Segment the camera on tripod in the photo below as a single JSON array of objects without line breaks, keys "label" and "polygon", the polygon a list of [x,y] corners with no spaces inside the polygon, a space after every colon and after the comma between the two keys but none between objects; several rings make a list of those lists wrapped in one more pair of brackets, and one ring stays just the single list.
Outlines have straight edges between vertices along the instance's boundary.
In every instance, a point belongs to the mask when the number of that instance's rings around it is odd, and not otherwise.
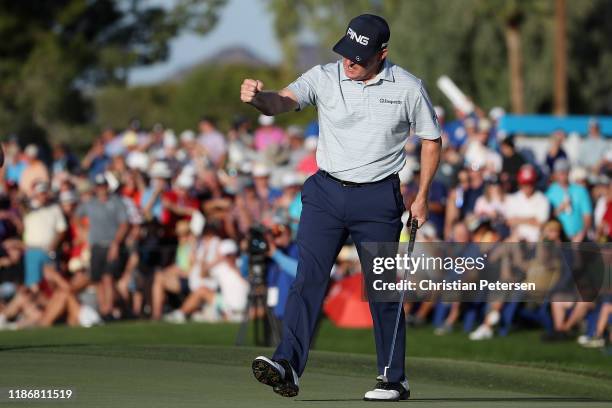
[{"label": "camera on tripod", "polygon": [[240,345],[244,344],[247,331],[247,327],[250,321],[253,323],[253,328],[254,344],[258,346],[272,346],[276,344],[280,341],[280,324],[272,313],[270,308],[267,303],[267,297],[266,272],[269,260],[268,256],[269,246],[267,238],[269,231],[261,225],[255,225],[250,228],[247,238],[247,251],[249,258],[249,272],[248,276],[250,287],[250,291],[247,306],[237,337],[236,344]]},{"label": "camera on tripod", "polygon": [[267,254],[269,247],[266,237],[266,230],[262,225],[257,225],[250,228],[248,236],[248,245],[247,249],[249,257],[249,278],[251,286],[259,286],[265,284],[265,272],[267,260]]}]

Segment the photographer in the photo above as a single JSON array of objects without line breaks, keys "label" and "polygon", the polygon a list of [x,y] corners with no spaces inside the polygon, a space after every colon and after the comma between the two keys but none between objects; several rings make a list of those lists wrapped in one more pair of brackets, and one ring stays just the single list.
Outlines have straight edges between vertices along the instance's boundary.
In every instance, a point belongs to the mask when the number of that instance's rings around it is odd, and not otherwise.
[{"label": "photographer", "polygon": [[268,288],[268,299],[267,304],[272,308],[275,317],[282,319],[284,315],[286,301],[297,272],[298,258],[298,248],[296,243],[292,239],[292,234],[288,221],[280,220],[276,220],[267,236],[269,261],[266,271],[266,275]]}]

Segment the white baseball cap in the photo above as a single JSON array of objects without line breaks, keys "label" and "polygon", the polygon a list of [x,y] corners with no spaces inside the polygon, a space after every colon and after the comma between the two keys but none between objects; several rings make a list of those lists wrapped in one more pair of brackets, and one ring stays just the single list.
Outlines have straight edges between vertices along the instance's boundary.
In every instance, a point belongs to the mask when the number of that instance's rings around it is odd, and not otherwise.
[{"label": "white baseball cap", "polygon": [[585,167],[576,166],[570,169],[569,178],[570,182],[575,183],[586,180],[587,179],[589,175],[587,169],[583,168]]},{"label": "white baseball cap", "polygon": [[36,158],[38,155],[38,148],[37,146],[33,144],[28,144],[30,145],[27,145],[24,151],[25,155],[31,158]]},{"label": "white baseball cap", "polygon": [[194,140],[195,138],[195,132],[192,132],[194,131],[187,129],[189,130],[184,130],[180,135],[180,141],[183,142],[190,142]]},{"label": "white baseball cap", "polygon": [[292,172],[288,172],[282,175],[281,184],[284,188],[303,184],[301,178],[298,173]]},{"label": "white baseball cap", "polygon": [[303,136],[304,131],[300,126],[292,125],[290,125],[287,129],[287,133],[289,136],[293,136],[301,138],[303,138],[304,134]]},{"label": "white baseball cap", "polygon": [[413,175],[413,168],[416,164],[412,162],[407,160],[403,168],[399,171],[398,175],[400,179],[400,184],[405,184],[409,183],[412,179]]},{"label": "white baseball cap", "polygon": [[238,253],[238,247],[235,241],[231,239],[223,239],[219,245],[219,253],[223,256],[234,254]]},{"label": "white baseball cap", "polygon": [[273,124],[274,124],[274,116],[263,115],[263,114],[259,116],[258,121],[261,126],[269,126]]},{"label": "white baseball cap", "polygon": [[134,151],[129,153],[126,159],[126,165],[131,169],[142,171],[146,171],[149,165],[149,158],[147,154],[143,152],[138,151]]},{"label": "white baseball cap", "polygon": [[189,227],[191,232],[196,236],[200,236],[202,233],[206,224],[206,218],[200,211],[196,211],[192,213],[190,222]]},{"label": "white baseball cap", "polygon": [[264,163],[259,162],[254,164],[252,170],[252,176],[255,177],[265,177],[270,175],[270,170],[268,166]]},{"label": "white baseball cap", "polygon": [[121,140],[122,144],[126,147],[133,147],[138,145],[138,136],[136,132],[129,130],[124,133]]},{"label": "white baseball cap", "polygon": [[317,148],[318,141],[318,137],[307,137],[305,140],[304,144],[304,148],[309,151],[315,151]]},{"label": "white baseball cap", "polygon": [[173,130],[169,129],[164,132],[163,141],[163,146],[166,148],[174,148],[177,146],[178,142],[175,134]]},{"label": "white baseball cap", "polygon": [[160,178],[167,179],[171,177],[171,171],[167,163],[163,161],[158,161],[153,163],[149,172],[149,176],[152,178]]},{"label": "white baseball cap", "polygon": [[190,189],[194,184],[194,179],[192,175],[181,173],[175,182],[177,187],[185,189]]},{"label": "white baseball cap", "polygon": [[59,195],[59,202],[62,204],[68,204],[75,203],[78,201],[78,197],[76,193],[72,190],[68,190],[66,191],[62,191]]},{"label": "white baseball cap", "polygon": [[492,120],[496,121],[498,120],[506,114],[506,112],[504,108],[497,106],[498,107],[493,107],[489,112],[489,116]]}]

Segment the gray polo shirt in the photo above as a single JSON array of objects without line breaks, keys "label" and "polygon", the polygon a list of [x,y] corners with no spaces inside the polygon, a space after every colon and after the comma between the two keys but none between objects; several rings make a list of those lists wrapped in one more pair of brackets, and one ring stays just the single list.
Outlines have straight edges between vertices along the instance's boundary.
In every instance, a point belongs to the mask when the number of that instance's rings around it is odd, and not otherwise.
[{"label": "gray polo shirt", "polygon": [[299,104],[298,111],[308,105],[316,106],[318,111],[319,137],[316,156],[318,166],[339,179],[355,182],[369,182],[379,180],[401,170],[405,162],[405,145],[411,129],[419,137],[425,139],[438,139],[441,133],[432,104],[421,80],[387,59],[378,75],[366,83],[349,79],[345,74],[341,61],[313,67],[288,86],[297,98]]},{"label": "gray polo shirt", "polygon": [[88,201],[83,203],[77,208],[76,215],[80,217],[86,216],[89,220],[89,243],[92,245],[98,245],[107,246],[112,243],[121,224],[128,222],[128,216],[126,208],[123,202],[118,196],[111,194],[105,202],[101,202],[95,196]]}]

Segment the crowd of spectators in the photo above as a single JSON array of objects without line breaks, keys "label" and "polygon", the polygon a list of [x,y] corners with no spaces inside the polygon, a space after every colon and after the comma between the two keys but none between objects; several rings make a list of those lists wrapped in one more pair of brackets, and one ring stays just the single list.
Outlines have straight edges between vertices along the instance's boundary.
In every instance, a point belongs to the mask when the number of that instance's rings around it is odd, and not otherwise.
[{"label": "crowd of spectators", "polygon": [[[242,320],[249,295],[249,235],[254,227],[263,230],[267,246],[266,281],[269,305],[277,318],[282,318],[286,296],[297,269],[296,233],[301,209],[300,188],[306,178],[317,171],[316,156],[318,129],[315,122],[305,128],[276,126],[273,117],[261,116],[255,125],[245,118],[236,118],[227,133],[217,128],[214,118],[202,117],[195,130],[185,130],[178,134],[160,124],[144,130],[136,119],[125,129],[105,129],[81,159],[66,144],[54,144],[46,155],[42,145],[22,145],[16,136],[3,143],[7,162],[0,172],[0,329],[16,329],[61,324],[88,326],[118,319],[140,318],[163,319],[172,322]],[[420,241],[473,242],[611,242],[612,238],[612,147],[601,134],[598,122],[592,119],[585,135],[568,139],[562,130],[548,136],[546,158],[542,160],[497,127],[503,112],[500,108],[465,116],[458,111],[454,120],[446,122],[444,110],[435,108],[444,131],[442,161],[429,195],[429,221],[418,231]],[[577,332],[590,318],[592,327],[578,340],[583,346],[602,347],[612,310],[610,295],[587,302],[557,302],[544,305],[553,322],[546,332],[546,339],[566,338]],[[407,305],[409,325],[432,323],[440,336],[454,329],[466,311],[460,303],[438,301]],[[412,136],[406,146],[408,161],[400,176],[405,204],[408,209],[419,186],[419,139]],[[475,341],[492,337],[508,303],[488,302],[477,325],[463,327]],[[359,271],[359,263],[348,243],[332,273],[334,280]]]}]

